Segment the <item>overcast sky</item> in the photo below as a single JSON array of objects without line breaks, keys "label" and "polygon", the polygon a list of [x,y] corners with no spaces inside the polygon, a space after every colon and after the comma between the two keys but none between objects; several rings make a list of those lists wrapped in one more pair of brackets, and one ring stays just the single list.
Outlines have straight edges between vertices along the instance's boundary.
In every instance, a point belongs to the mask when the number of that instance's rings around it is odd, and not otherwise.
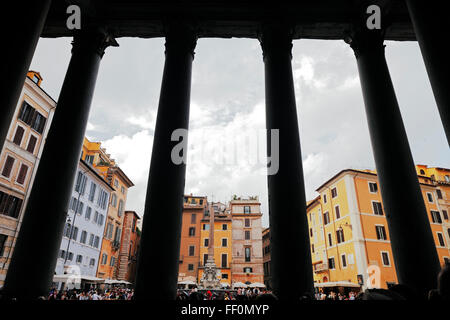
[{"label": "overcast sky", "polygon": [[[265,128],[264,74],[261,50],[257,40],[241,39],[199,39],[193,66],[188,160],[185,194],[206,195],[215,201],[229,201],[233,194],[244,197],[258,195],[262,203],[263,225],[268,227],[267,183],[262,164],[250,161],[256,152],[264,154],[266,148],[255,149],[256,142],[238,155],[238,163],[221,162],[214,157],[225,153],[224,144],[231,145]],[[293,67],[307,199],[316,197],[315,188],[344,168],[375,169],[355,59],[352,50],[342,41],[295,40],[293,50]],[[120,47],[107,49],[101,64],[86,135],[92,141],[100,141],[135,185],[129,192],[126,210],[134,210],[143,215],[146,188],[164,59],[164,39],[118,38]],[[413,42],[387,42],[386,54],[415,162],[432,166],[450,167],[450,153],[417,43]],[[31,67],[43,75],[42,87],[57,101],[70,57],[71,38],[57,39],[40,39]],[[213,156],[201,157],[202,152]]]}]

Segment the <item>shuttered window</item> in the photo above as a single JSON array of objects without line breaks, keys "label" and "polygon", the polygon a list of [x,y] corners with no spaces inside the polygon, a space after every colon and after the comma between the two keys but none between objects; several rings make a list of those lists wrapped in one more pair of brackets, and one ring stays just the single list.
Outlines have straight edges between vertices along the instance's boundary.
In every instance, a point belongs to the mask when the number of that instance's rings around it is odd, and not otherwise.
[{"label": "shuttered window", "polygon": [[9,156],[7,156],[5,163],[3,168],[2,175],[8,178],[9,178],[14,164],[15,160],[13,157]]},{"label": "shuttered window", "polygon": [[16,132],[14,137],[13,139],[13,143],[19,146],[21,146],[20,145],[22,141],[23,135],[25,130],[20,126],[17,126]]},{"label": "shuttered window", "polygon": [[28,171],[28,166],[24,164],[22,164],[20,168],[18,176],[16,181],[18,181],[16,182],[23,185]]},{"label": "shuttered window", "polygon": [[35,136],[31,135],[28,143],[27,150],[28,152],[33,153],[34,153],[35,147],[37,142],[37,138]]}]

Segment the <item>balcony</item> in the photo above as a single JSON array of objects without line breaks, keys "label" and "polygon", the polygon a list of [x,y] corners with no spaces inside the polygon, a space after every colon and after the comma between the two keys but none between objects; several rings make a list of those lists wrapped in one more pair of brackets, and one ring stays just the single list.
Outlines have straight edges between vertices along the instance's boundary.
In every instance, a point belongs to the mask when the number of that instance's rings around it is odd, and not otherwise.
[{"label": "balcony", "polygon": [[328,264],[326,263],[316,263],[318,264],[314,264],[313,267],[314,272],[319,273],[317,272],[322,272],[328,270]]}]

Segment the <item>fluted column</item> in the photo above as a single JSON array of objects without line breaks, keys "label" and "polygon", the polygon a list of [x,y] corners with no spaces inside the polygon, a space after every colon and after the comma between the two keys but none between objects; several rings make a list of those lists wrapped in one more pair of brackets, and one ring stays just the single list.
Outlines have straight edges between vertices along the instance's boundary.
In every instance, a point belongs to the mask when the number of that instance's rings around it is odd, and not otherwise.
[{"label": "fluted column", "polygon": [[110,45],[118,46],[115,40],[103,31],[97,30],[84,30],[75,34],[73,44],[72,55],[61,91],[52,123],[49,131],[23,220],[5,282],[3,294],[9,297],[15,297],[25,299],[33,299],[39,296],[46,296],[51,285],[56,263],[75,175],[80,158],[81,150],[99,67],[105,48]]},{"label": "fluted column", "polygon": [[[172,142],[172,135],[176,129],[182,129],[179,133],[186,133],[189,123],[189,114],[192,65],[197,38],[194,30],[189,24],[177,23],[168,26],[166,31],[165,60],[152,153],[145,206],[136,281],[136,299],[172,300],[176,298],[181,233],[182,213],[186,166],[184,162],[172,161],[172,151],[175,146],[180,144],[178,135]],[[187,144],[187,134],[180,139]],[[185,157],[186,150],[181,151]]]},{"label": "fluted column", "polygon": [[448,30],[448,14],[446,10],[441,9],[439,3],[430,3],[429,1],[417,0],[406,0],[406,2],[425,64],[445,132],[447,141],[450,145],[450,83],[449,79],[450,73],[450,61],[447,47],[448,43],[446,33]]},{"label": "fluted column", "polygon": [[417,176],[412,155],[385,57],[384,34],[383,30],[355,29],[347,39],[354,51],[356,57],[370,135],[388,227],[398,281],[414,289],[419,293],[426,294],[428,290],[436,288],[436,280],[440,267],[435,245]]},{"label": "fluted column", "polygon": [[2,42],[5,47],[2,52],[7,55],[2,58],[1,67],[0,104],[1,117],[0,115],[0,150],[4,144],[17,104],[34,52],[44,25],[51,1],[49,0],[43,0],[39,1],[32,1],[25,3],[18,1],[14,1],[6,6],[7,10],[2,11],[2,20],[7,21]]},{"label": "fluted column", "polygon": [[[272,169],[268,171],[268,186],[269,208],[272,286],[275,294],[281,299],[298,300],[303,293],[313,293],[313,282],[312,267],[306,210],[306,203],[302,161],[296,105],[291,62],[292,39],[290,29],[286,27],[277,25],[265,25],[262,30],[260,40],[263,52],[263,57],[265,69],[266,123],[267,131],[268,157],[272,157]],[[271,142],[271,133],[272,129],[279,130],[279,155],[276,154],[276,148]],[[279,158],[279,166],[278,171],[274,170],[274,156]]]}]

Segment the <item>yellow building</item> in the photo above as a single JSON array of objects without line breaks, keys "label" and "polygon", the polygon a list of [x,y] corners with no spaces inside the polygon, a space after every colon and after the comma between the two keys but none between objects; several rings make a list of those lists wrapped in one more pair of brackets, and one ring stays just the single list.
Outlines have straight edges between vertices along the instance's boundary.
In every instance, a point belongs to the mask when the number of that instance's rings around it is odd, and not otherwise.
[{"label": "yellow building", "polygon": [[[361,284],[364,290],[370,282],[370,286],[385,288],[397,282],[387,223],[383,207],[376,173],[370,170],[363,171],[347,169],[340,172],[327,181],[316,190],[320,195],[308,203],[307,208],[315,286],[319,288],[333,286],[339,287],[356,288]],[[423,176],[419,176],[419,180],[436,245],[439,259],[442,264],[450,257],[449,243],[450,230],[448,224],[448,203],[450,196],[447,189],[450,184],[445,178],[445,173],[449,174],[449,169],[442,169],[437,173],[437,168],[423,168]],[[434,181],[425,174],[435,174]]]},{"label": "yellow building", "polygon": [[97,273],[97,277],[108,279],[116,279],[118,275],[118,261],[120,249],[121,237],[124,221],[124,213],[126,204],[128,188],[133,187],[133,183],[120,168],[101,145],[101,142],[92,142],[85,138],[83,145],[81,157],[85,162],[91,164],[105,179],[114,189],[108,203],[108,214],[106,220],[104,233],[101,248],[98,268]]},{"label": "yellow building", "polygon": [[[208,203],[207,211],[201,221],[200,242],[200,266],[198,270],[198,284],[203,275],[203,267],[208,259],[209,252],[213,251],[215,263],[219,272],[220,282],[231,287],[232,244],[232,217],[227,207],[223,204],[219,202],[217,203]],[[214,214],[213,224],[210,218]],[[211,230],[213,233],[211,236]]]}]

